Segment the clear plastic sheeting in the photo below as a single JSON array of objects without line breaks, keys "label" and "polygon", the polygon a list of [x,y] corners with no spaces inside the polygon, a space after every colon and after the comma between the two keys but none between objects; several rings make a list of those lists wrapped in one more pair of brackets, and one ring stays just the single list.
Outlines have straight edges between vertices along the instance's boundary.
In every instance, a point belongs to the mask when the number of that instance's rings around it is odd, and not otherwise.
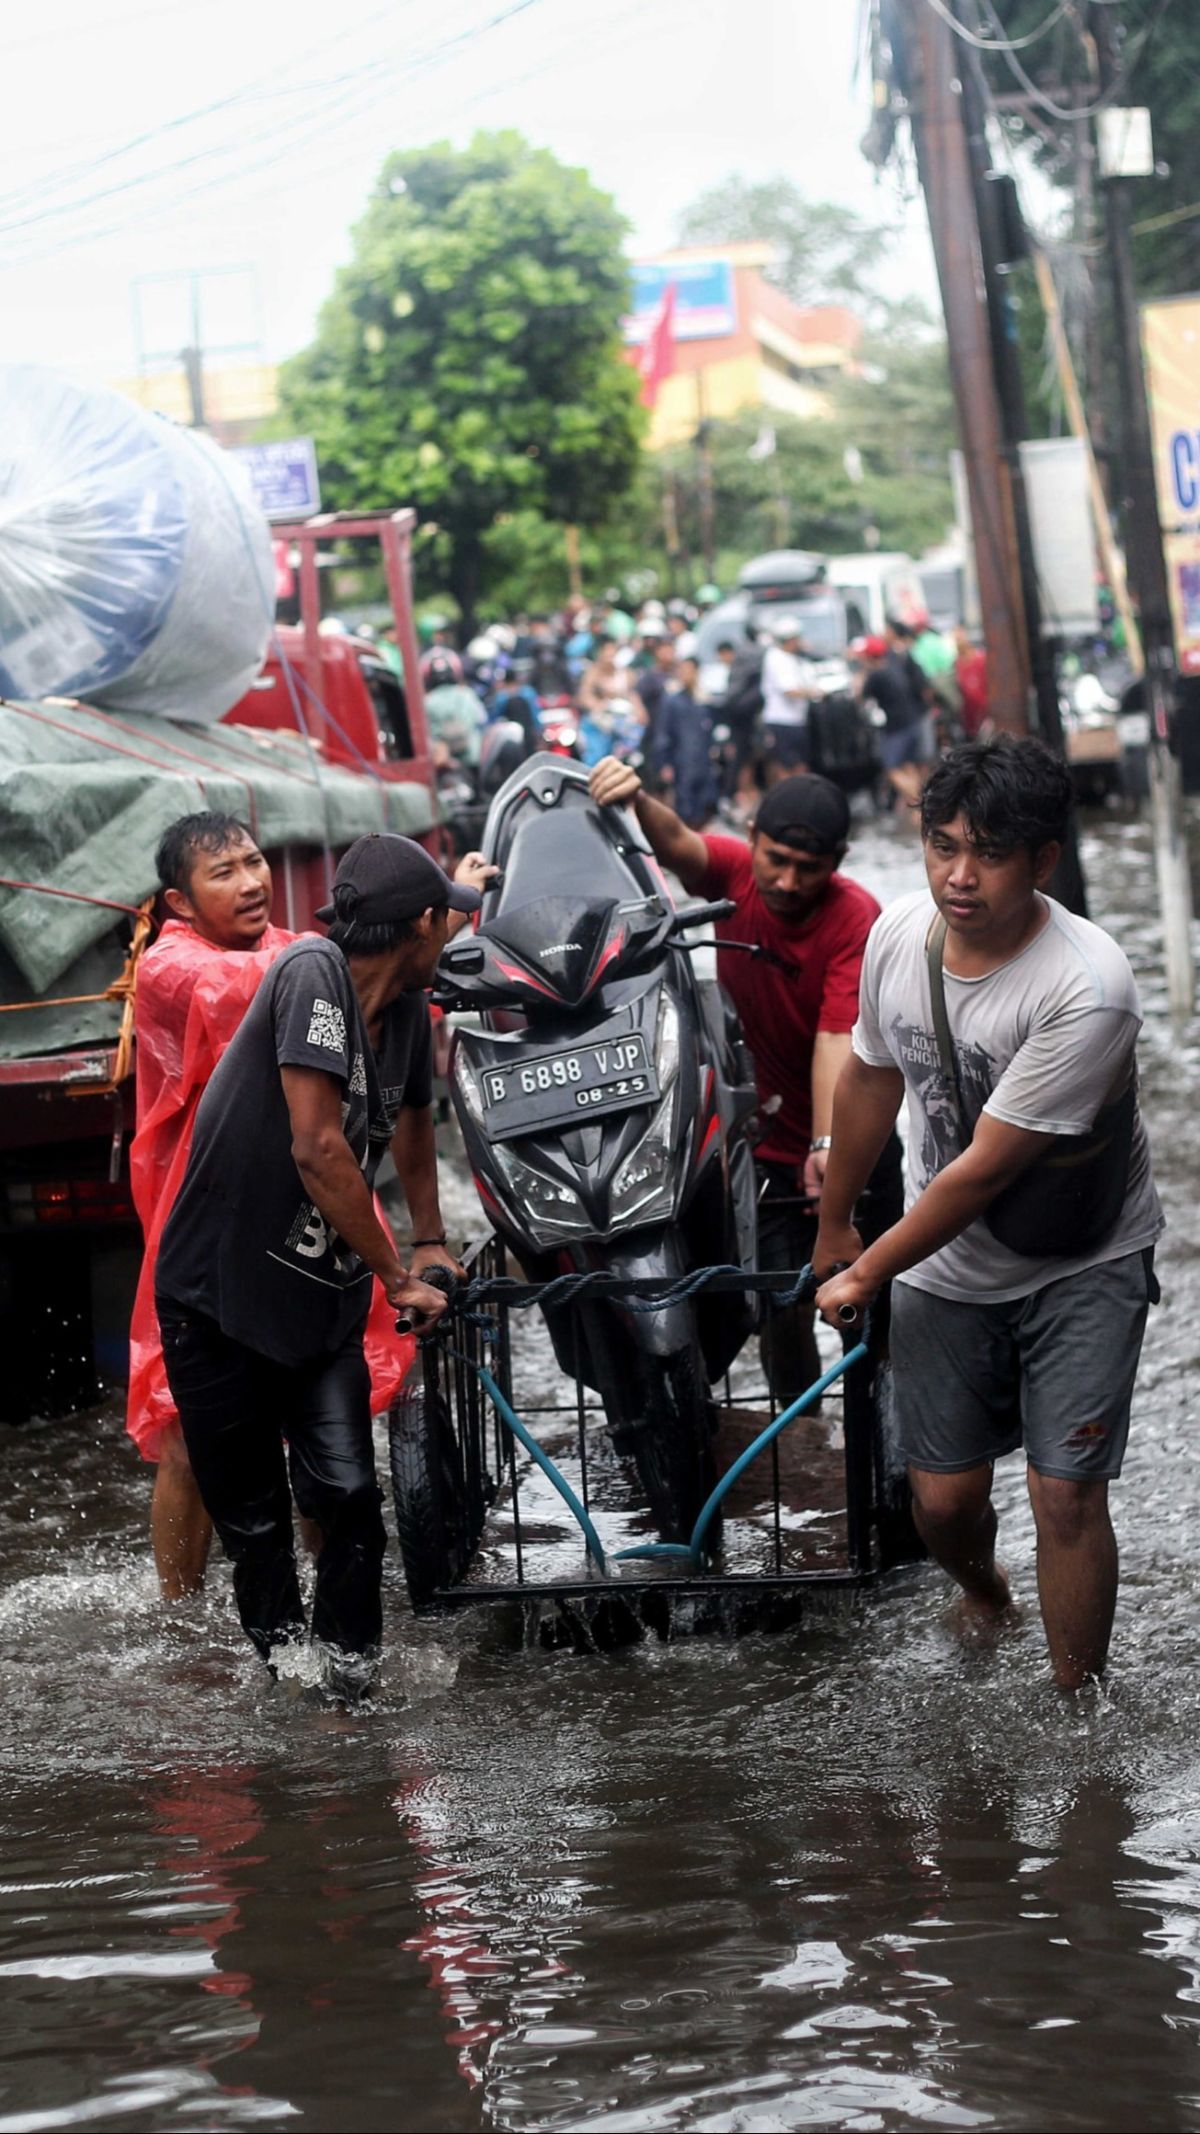
[{"label": "clear plastic sheeting", "polygon": [[26,699],[73,695],[124,710],[215,722],[243,695],[261,667],[272,623],[274,584],[269,531],[234,462],[208,441],[107,391],[86,391],[38,365],[0,366],[0,694]]}]

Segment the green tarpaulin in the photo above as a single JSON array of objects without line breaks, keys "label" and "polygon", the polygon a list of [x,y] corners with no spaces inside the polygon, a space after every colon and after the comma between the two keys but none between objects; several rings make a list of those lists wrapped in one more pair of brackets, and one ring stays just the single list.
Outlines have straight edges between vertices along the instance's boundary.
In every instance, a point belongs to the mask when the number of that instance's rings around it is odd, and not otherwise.
[{"label": "green tarpaulin", "polygon": [[[39,888],[0,887],[0,1004],[101,991],[120,972],[128,930],[104,906],[43,893],[52,888],[135,906],[156,888],[154,852],[165,827],[180,815],[211,808],[248,820],[264,850],[342,848],[368,830],[388,829],[419,837],[438,819],[428,787],[332,768],[299,733],[226,726],[207,727],[124,713],[118,717],[77,703],[0,701],[0,876]],[[112,1036],[120,1014],[112,1004],[40,1007],[0,1015],[0,1059],[26,1056]]]}]

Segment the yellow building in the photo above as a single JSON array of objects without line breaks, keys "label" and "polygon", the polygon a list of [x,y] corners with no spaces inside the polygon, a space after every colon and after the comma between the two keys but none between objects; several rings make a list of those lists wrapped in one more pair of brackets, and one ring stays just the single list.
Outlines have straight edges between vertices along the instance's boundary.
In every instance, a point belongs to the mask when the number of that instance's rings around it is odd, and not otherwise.
[{"label": "yellow building", "polygon": [[770,245],[748,243],[717,248],[682,247],[634,265],[635,310],[626,324],[626,342],[634,360],[653,323],[668,283],[675,289],[673,368],[658,384],[648,438],[652,450],[690,439],[702,419],[728,417],[751,407],[817,419],[827,412],[825,388],[834,375],[855,369],[862,325],[846,305],[799,306],[769,284],[762,273],[773,257]]}]

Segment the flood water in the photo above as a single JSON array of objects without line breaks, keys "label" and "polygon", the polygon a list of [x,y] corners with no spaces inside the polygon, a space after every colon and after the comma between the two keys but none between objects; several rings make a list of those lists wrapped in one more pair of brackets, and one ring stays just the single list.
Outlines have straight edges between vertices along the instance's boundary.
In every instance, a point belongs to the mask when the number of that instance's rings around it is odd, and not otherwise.
[{"label": "flood water", "polygon": [[[1134,958],[1148,1011],[1142,1073],[1170,1224],[1160,1261],[1165,1307],[1151,1318],[1125,1478],[1114,1493],[1124,1579],[1108,1691],[1065,1702],[1048,1685],[1033,1590],[1032,1533],[1017,1460],[999,1478],[1004,1551],[1030,1615],[997,1649],[964,1649],[952,1630],[945,1582],[925,1567],[885,1592],[775,1637],[649,1643],[608,1656],[508,1649],[480,1616],[413,1628],[394,1551],[388,1567],[388,1685],[375,1711],[353,1719],[304,1707],[266,1683],[236,1628],[223,1564],[203,1601],[165,1615],[156,1599],[144,1536],[147,1478],[124,1442],[117,1408],[0,1438],[0,2131],[57,2127],[592,2130],[845,2128],[1170,2129],[1200,2126],[1200,1577],[1197,1568],[1200,1226],[1200,1045],[1173,1043],[1165,1021],[1146,830],[1111,819],[1088,833],[1093,906]],[[914,844],[874,829],[860,837],[854,871],[893,895],[913,881]]]}]

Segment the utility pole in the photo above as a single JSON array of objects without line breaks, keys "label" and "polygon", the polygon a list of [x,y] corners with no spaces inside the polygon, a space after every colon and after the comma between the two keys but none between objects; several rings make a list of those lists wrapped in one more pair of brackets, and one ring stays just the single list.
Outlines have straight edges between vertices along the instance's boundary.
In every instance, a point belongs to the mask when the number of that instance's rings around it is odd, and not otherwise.
[{"label": "utility pole", "polygon": [[[1029,432],[1014,313],[1004,278],[1005,268],[1028,251],[1012,181],[1001,178],[991,168],[977,54],[963,54],[961,65],[961,96],[977,223],[996,389],[1012,504],[1013,522],[1038,729],[1043,740],[1060,756],[1065,755],[1054,644],[1046,633],[1020,446]],[[1086,917],[1088,899],[1074,821],[1053,884],[1053,893],[1070,909]]]},{"label": "utility pole", "polygon": [[704,372],[703,365],[696,371],[697,401],[697,428],[695,436],[697,465],[700,535],[706,577],[710,582],[715,571],[714,479],[711,436]]},{"label": "utility pole", "polygon": [[894,54],[906,98],[922,188],[924,192],[950,350],[951,377],[969,495],[992,712],[997,725],[1020,736],[1028,732],[1031,674],[1009,468],[998,401],[988,315],[981,284],[979,241],[959,79],[956,42],[949,24],[923,0],[898,0]]},{"label": "utility pole", "polygon": [[[1195,972],[1191,938],[1192,900],[1175,721],[1175,651],[1168,585],[1160,528],[1150,420],[1143,365],[1126,178],[1118,174],[1106,176],[1100,170],[1122,405],[1121,514],[1130,579],[1137,602],[1145,665],[1144,686],[1149,715],[1151,812],[1163,923],[1168,992],[1172,1014],[1180,1022],[1191,1016],[1195,1005]],[[1095,40],[1101,92],[1115,94],[1119,81],[1119,54],[1111,0],[1091,1],[1090,26]]]}]

